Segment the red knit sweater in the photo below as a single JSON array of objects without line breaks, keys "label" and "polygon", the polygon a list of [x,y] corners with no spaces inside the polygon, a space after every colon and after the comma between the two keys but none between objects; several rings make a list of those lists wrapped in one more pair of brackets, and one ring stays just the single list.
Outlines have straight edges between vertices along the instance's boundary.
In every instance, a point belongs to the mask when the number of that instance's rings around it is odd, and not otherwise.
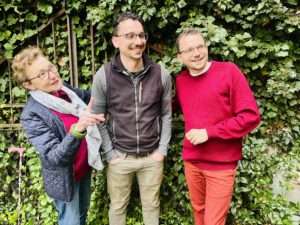
[{"label": "red knit sweater", "polygon": [[[73,161],[73,165],[75,181],[79,181],[91,168],[88,164],[87,147],[87,143],[85,137],[82,141],[80,146],[74,157]],[[54,110],[50,110],[59,117],[63,122],[67,132],[69,132],[71,127],[73,124],[78,122],[79,118],[74,116],[70,114],[65,114]],[[58,95],[57,93],[53,94],[54,96],[62,98],[65,100],[70,102],[70,100],[64,91],[59,91]]]},{"label": "red knit sweater", "polygon": [[213,170],[218,170],[235,168],[238,160],[242,158],[242,138],[256,127],[260,121],[259,111],[256,102],[244,75],[235,64],[228,62],[221,62],[213,61],[207,72],[196,77],[192,77],[188,70],[181,72],[176,80],[177,95],[183,114],[185,122],[185,133],[192,129],[206,129],[208,134],[208,141],[198,145],[193,145],[185,137],[183,147],[183,159],[192,162],[199,168]]}]

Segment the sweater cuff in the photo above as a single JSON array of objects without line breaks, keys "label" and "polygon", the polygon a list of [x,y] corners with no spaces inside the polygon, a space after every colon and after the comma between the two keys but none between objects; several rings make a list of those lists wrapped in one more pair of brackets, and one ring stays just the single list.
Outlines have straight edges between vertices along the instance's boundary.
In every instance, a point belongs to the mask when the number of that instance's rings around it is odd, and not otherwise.
[{"label": "sweater cuff", "polygon": [[157,151],[164,156],[167,156],[167,151],[168,147],[163,145],[159,145],[158,150]]},{"label": "sweater cuff", "polygon": [[70,132],[72,135],[73,136],[78,139],[82,139],[86,136],[87,132],[86,131],[83,133],[79,132],[75,129],[76,123],[72,125],[70,131]]},{"label": "sweater cuff", "polygon": [[208,137],[209,138],[215,138],[219,137],[218,129],[217,126],[213,126],[206,128],[206,129]]}]

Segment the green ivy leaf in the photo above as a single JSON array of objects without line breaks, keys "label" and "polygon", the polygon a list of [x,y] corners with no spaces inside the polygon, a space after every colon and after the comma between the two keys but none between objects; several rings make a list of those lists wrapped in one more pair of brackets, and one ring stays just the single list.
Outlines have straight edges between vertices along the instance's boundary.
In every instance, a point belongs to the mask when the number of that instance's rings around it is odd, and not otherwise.
[{"label": "green ivy leaf", "polygon": [[177,4],[179,8],[184,8],[187,4],[184,0],[180,0]]},{"label": "green ivy leaf", "polygon": [[25,20],[30,21],[36,22],[35,21],[37,20],[37,16],[31,13],[27,13],[29,14],[26,14]]},{"label": "green ivy leaf", "polygon": [[2,79],[4,78],[0,79],[0,91],[3,92],[6,90],[8,82],[8,79]]},{"label": "green ivy leaf", "polygon": [[26,96],[25,95],[25,89],[18,87],[14,87],[12,90],[12,94],[16,97]]},{"label": "green ivy leaf", "polygon": [[10,43],[6,43],[5,42],[4,47],[6,50],[4,53],[5,58],[10,59],[12,58],[13,51],[13,47]]},{"label": "green ivy leaf", "polygon": [[250,189],[246,187],[241,187],[241,191],[246,193],[250,192]]},{"label": "green ivy leaf", "polygon": [[37,5],[37,9],[41,11],[46,13],[47,14],[51,14],[53,10],[53,7],[49,4],[45,3],[47,2],[42,1],[38,1]]},{"label": "green ivy leaf", "polygon": [[27,38],[28,38],[38,33],[36,32],[38,31],[30,29],[26,29],[24,33],[24,34],[26,37]]},{"label": "green ivy leaf", "polygon": [[275,55],[279,57],[285,57],[289,55],[288,51],[278,51],[280,52],[276,52]]},{"label": "green ivy leaf", "polygon": [[235,20],[235,17],[231,15],[227,14],[228,15],[225,15],[224,19],[225,17],[226,22],[231,22]]},{"label": "green ivy leaf", "polygon": [[289,105],[292,106],[294,106],[298,104],[297,100],[296,99],[292,99],[294,100],[289,101]]},{"label": "green ivy leaf", "polygon": [[4,6],[4,10],[7,11],[8,11],[9,8],[12,8],[12,5],[7,3],[5,3]]},{"label": "green ivy leaf", "polygon": [[288,3],[292,5],[295,5],[296,6],[298,2],[298,0],[287,0]]},{"label": "green ivy leaf", "polygon": [[11,35],[12,32],[10,30],[6,30],[5,33],[5,38],[8,39]]},{"label": "green ivy leaf", "polygon": [[8,24],[6,25],[10,26],[13,25],[18,21],[18,17],[14,16],[16,15],[10,14],[9,13],[7,20]]},{"label": "green ivy leaf", "polygon": [[179,174],[178,178],[178,182],[179,184],[183,184],[186,180],[184,174],[180,173],[182,174]]},{"label": "green ivy leaf", "polygon": [[269,118],[273,118],[276,117],[277,113],[276,115],[276,112],[271,111],[267,113],[267,115]]}]

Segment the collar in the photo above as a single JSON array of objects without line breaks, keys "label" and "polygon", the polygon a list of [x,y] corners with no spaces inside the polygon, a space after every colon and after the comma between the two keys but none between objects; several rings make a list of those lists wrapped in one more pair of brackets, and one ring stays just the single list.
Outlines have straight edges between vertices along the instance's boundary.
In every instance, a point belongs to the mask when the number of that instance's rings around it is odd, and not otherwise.
[{"label": "collar", "polygon": [[192,77],[196,77],[201,75],[207,72],[211,66],[212,63],[210,62],[208,62],[206,66],[203,70],[196,74],[194,74],[190,72],[190,74]]},{"label": "collar", "polygon": [[53,96],[63,99],[70,102],[70,98],[68,97],[67,93],[62,90],[57,91],[59,92],[52,93]]},{"label": "collar", "polygon": [[[128,71],[127,71],[121,61],[120,55],[119,51],[114,57],[112,61],[112,68],[121,73],[129,75],[131,74],[133,74]],[[143,65],[144,63],[144,68],[135,74],[138,75],[142,74],[146,71],[154,64],[152,60],[148,57],[148,55],[144,52],[142,55]]]}]

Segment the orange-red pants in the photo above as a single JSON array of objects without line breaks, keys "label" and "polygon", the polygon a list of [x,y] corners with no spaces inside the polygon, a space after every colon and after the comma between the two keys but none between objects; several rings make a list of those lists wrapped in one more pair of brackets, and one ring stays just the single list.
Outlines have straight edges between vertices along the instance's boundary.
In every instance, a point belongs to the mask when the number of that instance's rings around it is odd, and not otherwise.
[{"label": "orange-red pants", "polygon": [[203,170],[196,167],[192,164],[186,161],[185,162],[185,174],[190,195],[191,203],[192,203],[195,225],[224,225],[226,221],[226,218],[230,204],[234,183],[236,169],[228,170]]}]

